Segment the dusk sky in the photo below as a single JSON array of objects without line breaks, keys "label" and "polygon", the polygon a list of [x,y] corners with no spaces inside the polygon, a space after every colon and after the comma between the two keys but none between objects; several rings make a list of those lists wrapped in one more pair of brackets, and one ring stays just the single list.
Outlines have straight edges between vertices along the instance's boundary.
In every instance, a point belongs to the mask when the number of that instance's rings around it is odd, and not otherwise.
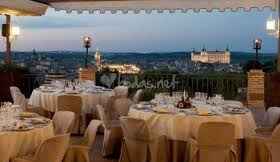
[{"label": "dusk sky", "polygon": [[[258,37],[263,40],[263,52],[276,52],[276,39],[266,33],[265,28],[266,20],[272,12],[268,9],[261,12],[254,10],[250,12],[246,12],[242,11],[238,12],[214,12],[210,13],[206,12],[194,13],[190,11],[186,13],[157,13],[147,14],[143,13],[139,14],[93,14],[84,13],[80,15],[76,13],[68,14],[64,12],[56,12],[52,9],[49,9],[46,15],[39,17],[13,17],[13,23],[17,26],[21,26],[21,34],[13,43],[13,50],[22,51],[30,51],[35,48],[38,51],[61,50],[68,50],[79,51],[83,50],[82,45],[82,37],[86,35],[92,37],[94,41],[92,51],[98,48],[102,51],[115,52],[160,52],[183,51],[189,51],[193,48],[200,50],[204,43],[208,50],[224,50],[228,44],[232,51],[247,51],[252,52],[252,40]],[[5,48],[4,38],[0,38],[0,48],[3,52]],[[0,21],[4,24],[4,18],[2,15]]]}]

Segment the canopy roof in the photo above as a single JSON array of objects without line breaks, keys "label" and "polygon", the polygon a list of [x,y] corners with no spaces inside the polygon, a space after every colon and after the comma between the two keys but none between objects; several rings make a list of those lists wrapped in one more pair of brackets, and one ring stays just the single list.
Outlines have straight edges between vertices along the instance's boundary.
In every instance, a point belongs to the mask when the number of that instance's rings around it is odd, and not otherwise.
[{"label": "canopy roof", "polygon": [[278,0],[0,0],[0,14],[18,15],[25,16],[35,16],[42,15],[46,12],[48,5],[49,5],[57,10],[64,10],[69,13],[73,11],[77,11],[78,13],[82,13],[83,11],[87,11],[90,13],[99,12],[103,13],[106,11],[111,11],[113,14],[120,10],[124,13],[126,13],[131,10],[137,13],[144,9],[149,14],[152,10],[156,10],[159,12],[166,10],[173,12],[177,10],[181,10],[182,12],[186,12],[189,10],[195,10],[193,11],[198,12],[202,9],[206,10],[210,12],[214,9],[221,11],[229,10],[236,11],[241,8],[246,11],[250,11],[250,9],[255,8],[261,10],[267,7],[273,10],[277,8],[278,4]]},{"label": "canopy roof", "polygon": [[38,2],[30,0],[0,0],[0,15],[3,14],[13,15],[22,16],[36,16],[43,15],[46,11],[48,7],[48,5]]},{"label": "canopy roof", "polygon": [[183,13],[189,10],[193,10],[196,12],[201,11],[199,10],[204,9],[210,12],[214,9],[216,9],[220,11],[224,11],[228,9],[233,10],[231,11],[236,11],[241,8],[248,12],[252,8],[256,8],[260,10],[267,7],[267,8],[276,9],[278,4],[278,0],[38,0],[49,4],[51,6],[57,10],[64,10],[69,13],[73,11],[77,11],[78,13],[82,13],[84,11],[88,11],[91,13],[98,11],[102,13],[106,11],[111,11],[113,14],[120,10],[126,13],[130,10],[132,10],[137,13],[141,10],[144,10],[149,13],[153,10],[158,10],[158,12],[162,12],[164,10],[168,10],[173,13],[176,10],[181,10]]}]

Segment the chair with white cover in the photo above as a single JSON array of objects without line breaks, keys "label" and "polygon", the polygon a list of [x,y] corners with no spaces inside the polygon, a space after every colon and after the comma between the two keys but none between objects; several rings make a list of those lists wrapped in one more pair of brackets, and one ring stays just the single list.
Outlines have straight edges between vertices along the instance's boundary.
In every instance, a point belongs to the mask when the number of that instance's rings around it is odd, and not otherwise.
[{"label": "chair with white cover", "polygon": [[99,105],[97,105],[97,111],[102,122],[101,122],[100,126],[103,126],[104,130],[104,137],[103,142],[102,155],[105,156],[114,155],[118,149],[121,144],[122,134],[122,133],[119,120],[114,118],[113,115],[114,113],[112,114],[110,109],[104,108],[103,106]]},{"label": "chair with white cover", "polygon": [[53,121],[54,126],[54,130],[55,134],[64,134],[71,133],[72,131],[75,119],[75,114],[73,112],[67,111],[58,111],[57,113],[56,111],[52,119]]},{"label": "chair with white cover", "polygon": [[113,89],[113,90],[115,94],[116,97],[121,98],[123,97],[126,98],[128,97],[128,87],[124,86],[118,86]]},{"label": "chair with white cover", "polygon": [[280,124],[280,107],[270,107],[265,114],[264,125],[263,127],[257,129],[256,132],[259,134],[263,134],[267,135],[271,134],[275,127],[279,124]]},{"label": "chair with white cover", "polygon": [[69,145],[70,135],[68,134],[63,134],[65,135],[61,135],[50,138],[46,140],[39,146],[34,155],[29,155],[21,157],[16,158],[12,161],[15,162],[60,162],[62,161],[67,149]]},{"label": "chair with white cover", "polygon": [[74,126],[72,132],[72,133],[77,134],[79,134],[81,129],[82,128],[80,128],[82,124],[80,123],[82,122],[81,118],[81,114],[82,100],[80,96],[70,95],[62,95],[58,96],[58,111],[70,111],[75,113],[75,119]]},{"label": "chair with white cover", "polygon": [[85,132],[84,136],[81,140],[77,140],[76,138],[71,139],[70,146],[67,151],[64,159],[63,162],[90,162],[90,158],[89,154],[95,140],[96,135],[99,125],[100,127],[101,121],[97,120],[92,120],[88,126]]},{"label": "chair with white cover", "polygon": [[41,115],[42,116],[47,116],[47,114],[45,110],[39,107],[35,107],[31,105],[28,104],[28,100],[23,93],[22,93],[18,87],[13,86],[11,87],[10,88],[11,95],[12,97],[14,106],[15,105],[19,105],[20,108],[24,111],[26,111],[36,113]]},{"label": "chair with white cover", "polygon": [[280,124],[273,130],[272,135],[268,136],[263,136],[257,135],[249,137],[245,139],[245,157],[244,162],[279,162],[280,158],[279,149],[280,151]]},{"label": "chair with white cover", "polygon": [[143,92],[143,90],[142,89],[138,89],[134,95],[133,98],[133,102],[135,103],[139,103],[141,99]]},{"label": "chair with white cover", "polygon": [[117,98],[113,99],[113,101],[112,108],[115,109],[113,110],[117,112],[119,116],[127,116],[130,107],[133,103],[130,99],[126,98]]},{"label": "chair with white cover", "polygon": [[18,87],[12,86],[11,88],[10,86],[10,91],[13,101],[13,102],[15,105],[19,105],[21,109],[26,110],[28,105],[28,101],[22,93]]},{"label": "chair with white cover", "polygon": [[267,111],[266,121],[268,126],[275,128],[279,122],[280,120],[280,107],[270,107]]},{"label": "chair with white cover", "polygon": [[190,140],[189,146],[190,144],[189,161],[192,162],[237,162],[238,157],[234,148],[235,140],[234,138],[235,134],[235,127],[233,124],[224,122],[205,122],[207,123],[202,123],[198,131],[197,140],[191,139]]},{"label": "chair with white cover", "polygon": [[121,121],[121,125],[124,136],[124,138],[120,160],[120,162],[145,162],[149,161],[150,162],[168,162],[168,158],[169,152],[167,138],[164,136],[159,136],[152,133],[149,129],[144,120],[140,119],[137,119],[129,117],[123,117],[119,120]]}]

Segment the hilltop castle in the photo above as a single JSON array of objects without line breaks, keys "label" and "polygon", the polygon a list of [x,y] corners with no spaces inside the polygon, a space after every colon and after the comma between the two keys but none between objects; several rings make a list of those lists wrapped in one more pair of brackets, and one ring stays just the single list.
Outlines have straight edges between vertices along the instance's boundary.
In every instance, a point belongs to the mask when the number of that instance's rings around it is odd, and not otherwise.
[{"label": "hilltop castle", "polygon": [[96,53],[95,54],[95,65],[96,65],[98,70],[106,69],[107,68],[113,71],[117,71],[122,74],[136,74],[140,73],[141,69],[135,65],[133,64],[102,64],[101,52],[97,49]]},{"label": "hilltop castle", "polygon": [[228,48],[227,47],[225,51],[206,51],[206,49],[204,46],[201,52],[197,52],[193,51],[191,54],[191,60],[194,62],[210,63],[214,63],[229,64],[230,62],[230,56],[231,54]]}]

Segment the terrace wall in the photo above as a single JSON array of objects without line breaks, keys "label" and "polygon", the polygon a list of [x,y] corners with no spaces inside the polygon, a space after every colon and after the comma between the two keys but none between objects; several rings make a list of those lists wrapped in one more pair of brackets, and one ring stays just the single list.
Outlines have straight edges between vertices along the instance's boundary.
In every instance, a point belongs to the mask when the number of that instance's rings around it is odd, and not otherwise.
[{"label": "terrace wall", "polygon": [[267,73],[265,79],[265,97],[266,107],[279,106],[280,106],[280,73],[275,72],[273,73]]}]

